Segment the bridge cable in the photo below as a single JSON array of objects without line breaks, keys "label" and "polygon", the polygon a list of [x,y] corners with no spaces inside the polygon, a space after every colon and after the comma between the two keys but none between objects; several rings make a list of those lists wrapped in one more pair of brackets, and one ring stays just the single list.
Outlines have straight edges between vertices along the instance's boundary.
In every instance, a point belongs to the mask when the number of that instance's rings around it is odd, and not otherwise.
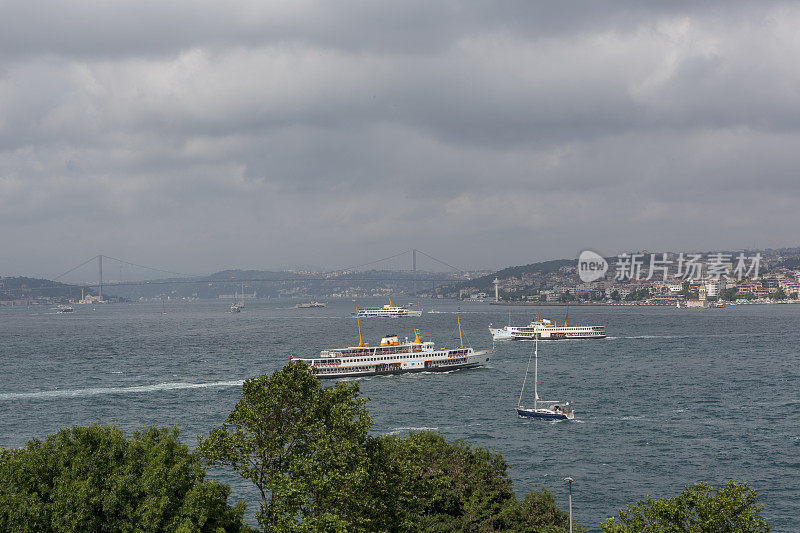
[{"label": "bridge cable", "polygon": [[417,252],[435,261],[452,269],[461,273],[465,272],[465,270],[459,268],[449,264],[430,255],[421,250],[417,249]]},{"label": "bridge cable", "polygon": [[74,267],[59,275],[52,279],[51,281],[55,281],[62,277],[95,260],[98,256],[96,255],[80,264],[78,266]]}]

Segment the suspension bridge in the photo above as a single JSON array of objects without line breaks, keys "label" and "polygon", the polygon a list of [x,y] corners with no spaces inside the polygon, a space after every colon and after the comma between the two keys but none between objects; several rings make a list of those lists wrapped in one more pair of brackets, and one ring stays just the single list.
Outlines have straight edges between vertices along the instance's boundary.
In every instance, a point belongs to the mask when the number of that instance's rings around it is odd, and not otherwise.
[{"label": "suspension bridge", "polygon": [[[412,294],[417,294],[418,284],[430,284],[433,288],[438,283],[453,283],[470,278],[468,272],[419,249],[408,249],[382,258],[355,265],[328,271],[306,273],[301,275],[291,271],[270,272],[262,271],[271,275],[247,276],[232,274],[224,278],[216,274],[208,275],[190,274],[157,267],[149,266],[119,258],[98,254],[55,276],[52,280],[79,289],[97,289],[99,298],[103,300],[103,292],[118,287],[124,287],[216,283],[276,283],[299,282],[400,282],[409,283]],[[92,263],[96,264],[96,281],[87,281],[70,283],[61,281],[83,268],[83,276]],[[448,269],[443,273],[418,270],[418,258]],[[123,280],[123,268],[128,271],[134,269],[140,273],[147,273],[152,279]],[[378,268],[388,262],[403,263],[406,268]],[[118,269],[119,275],[116,279],[109,279],[108,271]],[[38,290],[48,290],[47,286]],[[403,273],[406,277],[397,277]],[[245,272],[260,272],[250,270]]]}]

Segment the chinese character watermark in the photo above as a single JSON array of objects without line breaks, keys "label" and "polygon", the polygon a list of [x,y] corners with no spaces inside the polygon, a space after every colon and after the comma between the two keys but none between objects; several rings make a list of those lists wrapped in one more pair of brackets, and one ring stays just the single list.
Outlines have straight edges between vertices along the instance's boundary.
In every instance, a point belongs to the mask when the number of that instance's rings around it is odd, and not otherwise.
[{"label": "chinese character watermark", "polygon": [[[708,280],[718,281],[723,276],[740,281],[746,278],[758,280],[762,257],[759,252],[748,258],[743,252],[734,258],[732,254],[719,252],[710,253],[705,255],[680,252],[676,257],[666,253],[622,253],[617,256],[613,280],[622,281],[634,281],[658,279],[666,281],[670,278],[687,281]],[[603,278],[609,269],[608,261],[595,252],[586,250],[581,253],[578,260],[578,273],[582,281],[588,283]]]}]

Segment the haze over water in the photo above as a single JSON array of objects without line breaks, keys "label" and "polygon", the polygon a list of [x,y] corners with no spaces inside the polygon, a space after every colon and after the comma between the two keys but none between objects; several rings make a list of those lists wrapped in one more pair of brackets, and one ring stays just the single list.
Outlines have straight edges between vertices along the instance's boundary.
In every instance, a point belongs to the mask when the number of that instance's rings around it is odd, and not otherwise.
[{"label": "haze over water", "polygon": [[[675,496],[684,484],[705,481],[718,486],[730,479],[754,487],[773,531],[792,531],[800,512],[800,379],[797,354],[799,305],[768,305],[705,310],[643,307],[571,307],[570,323],[608,324],[609,339],[598,341],[565,341],[540,344],[540,397],[574,401],[575,423],[518,420],[514,411],[532,343],[499,343],[488,368],[447,373],[373,377],[359,380],[377,433],[397,433],[428,428],[503,453],[519,496],[542,485],[553,492],[560,507],[567,509],[566,475],[574,478],[573,503],[577,523],[595,528],[619,508],[650,495],[659,498]],[[74,315],[58,315],[44,307],[0,308],[0,446],[17,447],[69,425],[116,424],[127,433],[148,425],[178,425],[190,446],[223,420],[239,397],[241,380],[273,371],[287,362],[290,353],[310,355],[325,347],[341,347],[358,343],[351,301],[329,302],[325,309],[293,309],[288,302],[248,302],[244,313],[230,314],[224,301],[167,304],[165,316],[161,304],[77,306]],[[455,310],[461,304],[464,336],[476,349],[492,346],[487,325],[507,322],[506,307],[425,300],[421,318],[363,320],[363,338],[372,344],[388,332],[411,337],[414,326],[440,347],[458,344]],[[217,470],[213,474],[234,487],[233,499],[247,499],[250,520],[258,508],[254,489],[229,471]],[[556,321],[563,320],[563,308],[514,307],[511,321],[525,324],[539,313]]]}]

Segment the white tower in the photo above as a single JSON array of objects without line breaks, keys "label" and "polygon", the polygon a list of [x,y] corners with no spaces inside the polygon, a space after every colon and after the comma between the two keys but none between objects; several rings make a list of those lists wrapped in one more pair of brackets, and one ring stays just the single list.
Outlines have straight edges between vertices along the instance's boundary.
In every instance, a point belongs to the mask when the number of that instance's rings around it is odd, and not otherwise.
[{"label": "white tower", "polygon": [[499,281],[496,277],[493,283],[495,288],[495,302],[499,302]]}]

